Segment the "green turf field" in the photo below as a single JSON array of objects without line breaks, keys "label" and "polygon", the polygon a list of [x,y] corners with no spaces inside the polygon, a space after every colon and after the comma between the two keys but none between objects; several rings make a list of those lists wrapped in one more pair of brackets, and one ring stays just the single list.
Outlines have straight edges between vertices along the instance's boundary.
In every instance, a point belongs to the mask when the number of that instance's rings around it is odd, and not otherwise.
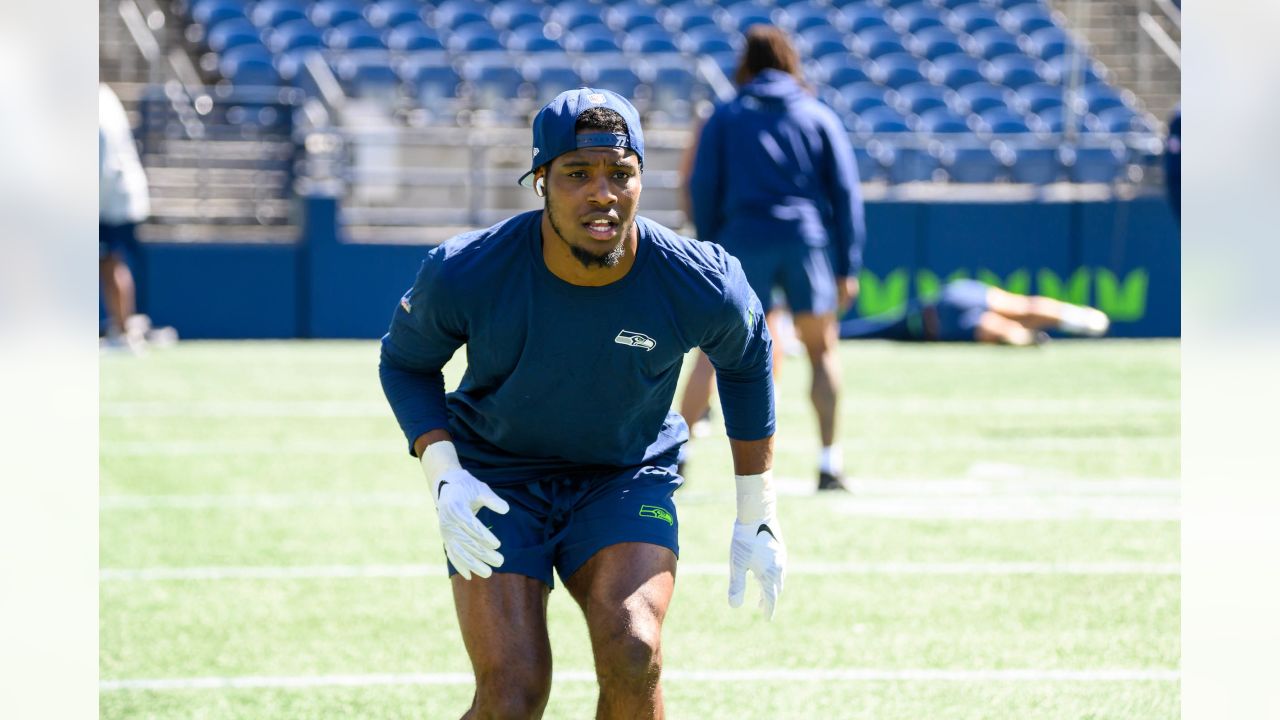
[{"label": "green turf field", "polygon": [[[667,715],[675,719],[834,718],[1171,718],[1179,716],[1179,349],[1176,342],[1057,342],[1038,350],[864,343],[841,346],[846,383],[841,436],[856,494],[814,496],[816,447],[803,360],[790,358],[781,381],[777,462],[781,517],[792,563],[776,621],[765,624],[753,610],[727,608],[725,559],[735,500],[727,444],[719,427],[697,443],[686,486],[679,491],[682,554],[677,590],[664,633]],[[101,361],[100,712],[106,718],[445,718],[458,717],[471,698],[468,667],[455,621],[431,501],[378,388],[376,342],[187,343],[140,359],[108,354]],[[549,609],[557,676],[546,718],[590,718],[595,708],[586,627],[568,594],[556,590]]]}]

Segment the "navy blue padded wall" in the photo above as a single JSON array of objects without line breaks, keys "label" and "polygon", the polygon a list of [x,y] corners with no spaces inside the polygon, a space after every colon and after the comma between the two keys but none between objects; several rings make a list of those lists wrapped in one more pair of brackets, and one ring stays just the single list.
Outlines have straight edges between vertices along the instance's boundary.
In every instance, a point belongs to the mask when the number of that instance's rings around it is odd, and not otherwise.
[{"label": "navy blue padded wall", "polygon": [[1164,197],[1147,197],[1119,203],[1105,202],[1080,204],[1078,221],[1081,244],[1081,264],[1092,270],[1091,302],[1108,313],[1114,322],[1111,335],[1124,337],[1179,336],[1180,332],[1180,229]]}]

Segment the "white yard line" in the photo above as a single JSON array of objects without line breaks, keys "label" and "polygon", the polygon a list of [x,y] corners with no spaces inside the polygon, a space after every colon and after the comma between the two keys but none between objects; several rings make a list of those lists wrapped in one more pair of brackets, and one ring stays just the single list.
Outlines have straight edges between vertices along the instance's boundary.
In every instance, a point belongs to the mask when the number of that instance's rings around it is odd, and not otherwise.
[{"label": "white yard line", "polygon": [[[663,671],[663,681],[701,683],[763,682],[900,681],[931,682],[1176,682],[1180,680],[1180,670],[1156,668],[1080,669],[1022,669],[982,670],[913,668],[901,669],[853,668],[706,670],[685,670],[670,668]],[[261,689],[299,689],[353,687],[446,685],[470,685],[475,681],[470,673],[442,672],[438,673],[375,674],[344,674],[301,676],[247,676],[132,679],[104,680],[99,683],[99,692],[138,691]],[[554,671],[553,681],[559,683],[595,683],[596,675],[591,670]]]},{"label": "white yard line", "polygon": [[[843,563],[791,563],[787,569],[788,575],[968,575],[991,576],[1046,575],[1121,575],[1178,576],[1181,572],[1177,563],[1104,562],[1086,563],[1007,562],[878,562],[847,562]],[[100,582],[177,581],[274,580],[353,578],[398,578],[443,577],[446,569],[440,564],[408,564],[400,565],[236,566],[123,568],[100,569]],[[682,576],[726,576],[726,565],[713,563],[680,563],[677,572]]]}]

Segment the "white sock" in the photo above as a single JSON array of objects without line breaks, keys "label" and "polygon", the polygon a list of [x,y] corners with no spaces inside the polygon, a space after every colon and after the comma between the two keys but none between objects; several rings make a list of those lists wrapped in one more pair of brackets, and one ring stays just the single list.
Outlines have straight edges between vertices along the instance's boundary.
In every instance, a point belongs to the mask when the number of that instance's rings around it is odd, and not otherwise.
[{"label": "white sock", "polygon": [[820,456],[820,472],[839,475],[842,471],[842,454],[838,443],[830,446],[826,446],[822,448]]},{"label": "white sock", "polygon": [[1073,334],[1092,336],[1100,336],[1106,333],[1109,326],[1109,321],[1106,315],[1097,309],[1067,304],[1063,309],[1059,327],[1062,331]]}]

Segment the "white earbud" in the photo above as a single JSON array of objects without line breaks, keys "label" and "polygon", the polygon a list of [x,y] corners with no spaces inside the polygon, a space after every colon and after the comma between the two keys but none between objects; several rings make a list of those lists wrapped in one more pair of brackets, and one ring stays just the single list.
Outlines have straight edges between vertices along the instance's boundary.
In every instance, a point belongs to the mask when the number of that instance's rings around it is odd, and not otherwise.
[{"label": "white earbud", "polygon": [[537,177],[534,182],[534,188],[535,194],[539,197],[545,197],[545,180],[541,177]]}]

